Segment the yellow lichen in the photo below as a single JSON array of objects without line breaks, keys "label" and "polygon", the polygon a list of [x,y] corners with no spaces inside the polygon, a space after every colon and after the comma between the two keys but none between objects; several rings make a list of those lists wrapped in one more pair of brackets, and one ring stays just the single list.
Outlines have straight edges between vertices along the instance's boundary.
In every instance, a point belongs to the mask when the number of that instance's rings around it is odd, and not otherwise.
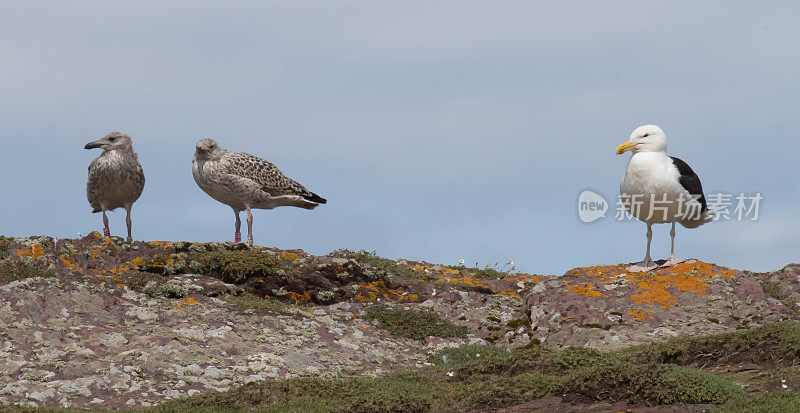
[{"label": "yellow lichen", "polygon": [[[629,273],[626,265],[606,266],[598,266],[574,269],[567,272],[566,276],[579,276],[583,270],[589,277],[595,277],[598,281],[606,284],[622,278],[635,285],[636,289],[630,296],[631,300],[638,304],[658,305],[664,308],[674,307],[679,303],[674,293],[678,294],[688,292],[698,295],[705,295],[710,286],[709,281],[718,276],[729,278],[735,274],[734,270],[719,269],[715,271],[713,265],[700,261],[689,263],[681,263],[671,267],[657,269],[651,272]],[[567,286],[570,291],[587,293],[593,296],[600,293],[586,291],[574,286]]]},{"label": "yellow lichen", "polygon": [[298,304],[302,301],[303,302],[307,302],[311,301],[310,293],[306,292],[305,291],[303,295],[290,291],[288,291],[288,295],[293,299],[294,299],[296,304]]},{"label": "yellow lichen", "polygon": [[358,293],[354,297],[356,300],[364,302],[373,302],[381,298],[395,299],[399,301],[416,301],[420,298],[415,294],[405,291],[388,288],[382,280],[378,280],[367,284],[359,285]]},{"label": "yellow lichen", "polygon": [[628,315],[636,319],[641,322],[642,321],[649,317],[652,317],[653,313],[652,311],[643,310],[639,309],[636,309],[628,311]]},{"label": "yellow lichen", "polygon": [[68,269],[73,270],[79,271],[83,270],[82,268],[72,263],[69,257],[65,254],[60,254],[60,258],[65,265]]},{"label": "yellow lichen", "polygon": [[299,260],[299,255],[295,253],[289,252],[280,252],[276,254],[285,260],[294,262]]},{"label": "yellow lichen", "polygon": [[165,249],[172,243],[169,241],[151,241],[147,243],[154,247],[158,247],[160,248]]},{"label": "yellow lichen", "polygon": [[584,296],[593,298],[602,297],[608,297],[608,295],[603,294],[593,289],[593,285],[590,283],[585,283],[583,286],[567,285],[567,289],[578,294],[584,295]]},{"label": "yellow lichen", "polygon": [[42,245],[37,243],[32,245],[32,246],[23,250],[18,250],[16,254],[20,257],[26,257],[39,258],[44,255]]}]

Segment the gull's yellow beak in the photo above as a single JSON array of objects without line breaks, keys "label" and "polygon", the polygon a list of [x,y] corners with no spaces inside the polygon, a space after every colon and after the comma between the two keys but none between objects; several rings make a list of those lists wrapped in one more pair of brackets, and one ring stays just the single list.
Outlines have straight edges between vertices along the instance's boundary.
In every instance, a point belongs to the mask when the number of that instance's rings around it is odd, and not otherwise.
[{"label": "gull's yellow beak", "polygon": [[626,141],[618,146],[616,150],[616,154],[621,154],[632,149],[638,144],[630,141]]}]

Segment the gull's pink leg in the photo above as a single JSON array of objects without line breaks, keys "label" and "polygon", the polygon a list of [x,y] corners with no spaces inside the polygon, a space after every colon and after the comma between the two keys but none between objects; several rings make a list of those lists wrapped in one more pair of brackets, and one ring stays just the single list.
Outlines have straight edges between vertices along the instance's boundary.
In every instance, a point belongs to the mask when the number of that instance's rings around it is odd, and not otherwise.
[{"label": "gull's pink leg", "polygon": [[106,214],[106,210],[104,209],[103,208],[102,215],[103,213],[104,232],[104,236],[106,237],[110,237],[110,233],[109,222],[108,218]]},{"label": "gull's pink leg", "polygon": [[237,210],[234,210],[235,216],[236,216],[235,227],[235,243],[238,243],[237,244],[241,242],[241,234],[240,232],[241,222],[239,214],[241,212]]}]

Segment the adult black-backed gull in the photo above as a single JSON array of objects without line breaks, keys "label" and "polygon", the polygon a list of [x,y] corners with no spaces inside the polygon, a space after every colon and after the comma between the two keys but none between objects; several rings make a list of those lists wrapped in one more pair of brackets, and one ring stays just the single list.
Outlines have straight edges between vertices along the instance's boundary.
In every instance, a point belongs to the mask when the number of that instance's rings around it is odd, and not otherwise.
[{"label": "adult black-backed gull", "polygon": [[642,262],[629,267],[629,271],[647,271],[659,266],[650,258],[650,244],[652,236],[652,223],[672,223],[670,257],[662,266],[671,266],[684,261],[675,258],[674,253],[675,223],[677,222],[687,228],[695,228],[713,220],[714,213],[708,209],[700,180],[688,164],[678,158],[667,156],[666,151],[667,144],[665,133],[657,125],[645,125],[634,130],[629,139],[617,147],[616,153],[621,154],[629,150],[633,152],[620,185],[620,193],[622,202],[633,216],[647,224],[647,246],[645,258]]},{"label": "adult black-backed gull", "polygon": [[121,207],[126,209],[127,240],[132,242],[131,231],[132,224],[131,215],[132,204],[141,196],[145,183],[145,178],[142,167],[134,150],[129,136],[121,132],[116,131],[108,134],[99,140],[91,142],[85,145],[85,149],[102,148],[104,153],[92,161],[88,169],[87,198],[95,213],[102,211],[104,227],[104,235],[109,238],[110,234],[108,218],[105,212]]},{"label": "adult black-backed gull", "polygon": [[253,221],[251,209],[272,209],[279,206],[293,206],[308,209],[313,209],[328,201],[286,176],[272,163],[250,154],[221,149],[213,139],[203,139],[198,142],[193,160],[193,176],[199,187],[214,199],[231,207],[236,215],[235,230],[235,242],[241,242],[240,228],[241,224],[239,213],[243,210],[247,210],[248,244],[253,245],[252,225]]}]

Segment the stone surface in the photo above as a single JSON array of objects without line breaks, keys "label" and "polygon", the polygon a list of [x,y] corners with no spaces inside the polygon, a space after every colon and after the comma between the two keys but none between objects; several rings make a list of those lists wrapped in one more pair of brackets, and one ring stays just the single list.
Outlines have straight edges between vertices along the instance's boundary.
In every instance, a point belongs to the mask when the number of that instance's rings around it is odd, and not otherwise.
[{"label": "stone surface", "polygon": [[[53,270],[44,277],[23,278],[0,286],[0,404],[118,409],[153,405],[169,399],[265,380],[302,376],[325,377],[375,376],[428,365],[430,357],[443,348],[486,343],[515,348],[534,341],[553,348],[572,346],[614,349],[685,335],[714,333],[798,318],[797,304],[800,300],[800,265],[795,264],[771,273],[757,274],[694,261],[649,273],[628,273],[622,265],[575,268],[562,276],[501,273],[497,279],[482,278],[478,271],[404,260],[374,260],[371,256],[336,253],[316,257],[299,250],[285,251],[255,246],[256,250],[280,260],[280,268],[242,280],[236,285],[220,280],[219,274],[204,273],[194,260],[198,253],[247,249],[242,245],[171,242],[127,243],[93,234],[81,239],[16,238],[8,247],[9,255],[0,264],[18,261]],[[423,341],[394,337],[364,316],[375,305],[403,308],[424,308],[470,330],[465,338],[429,337]],[[507,409],[512,412],[568,408],[556,397]],[[224,298],[248,295],[272,304],[249,309]],[[150,277],[135,289],[127,283],[133,273]]]}]

